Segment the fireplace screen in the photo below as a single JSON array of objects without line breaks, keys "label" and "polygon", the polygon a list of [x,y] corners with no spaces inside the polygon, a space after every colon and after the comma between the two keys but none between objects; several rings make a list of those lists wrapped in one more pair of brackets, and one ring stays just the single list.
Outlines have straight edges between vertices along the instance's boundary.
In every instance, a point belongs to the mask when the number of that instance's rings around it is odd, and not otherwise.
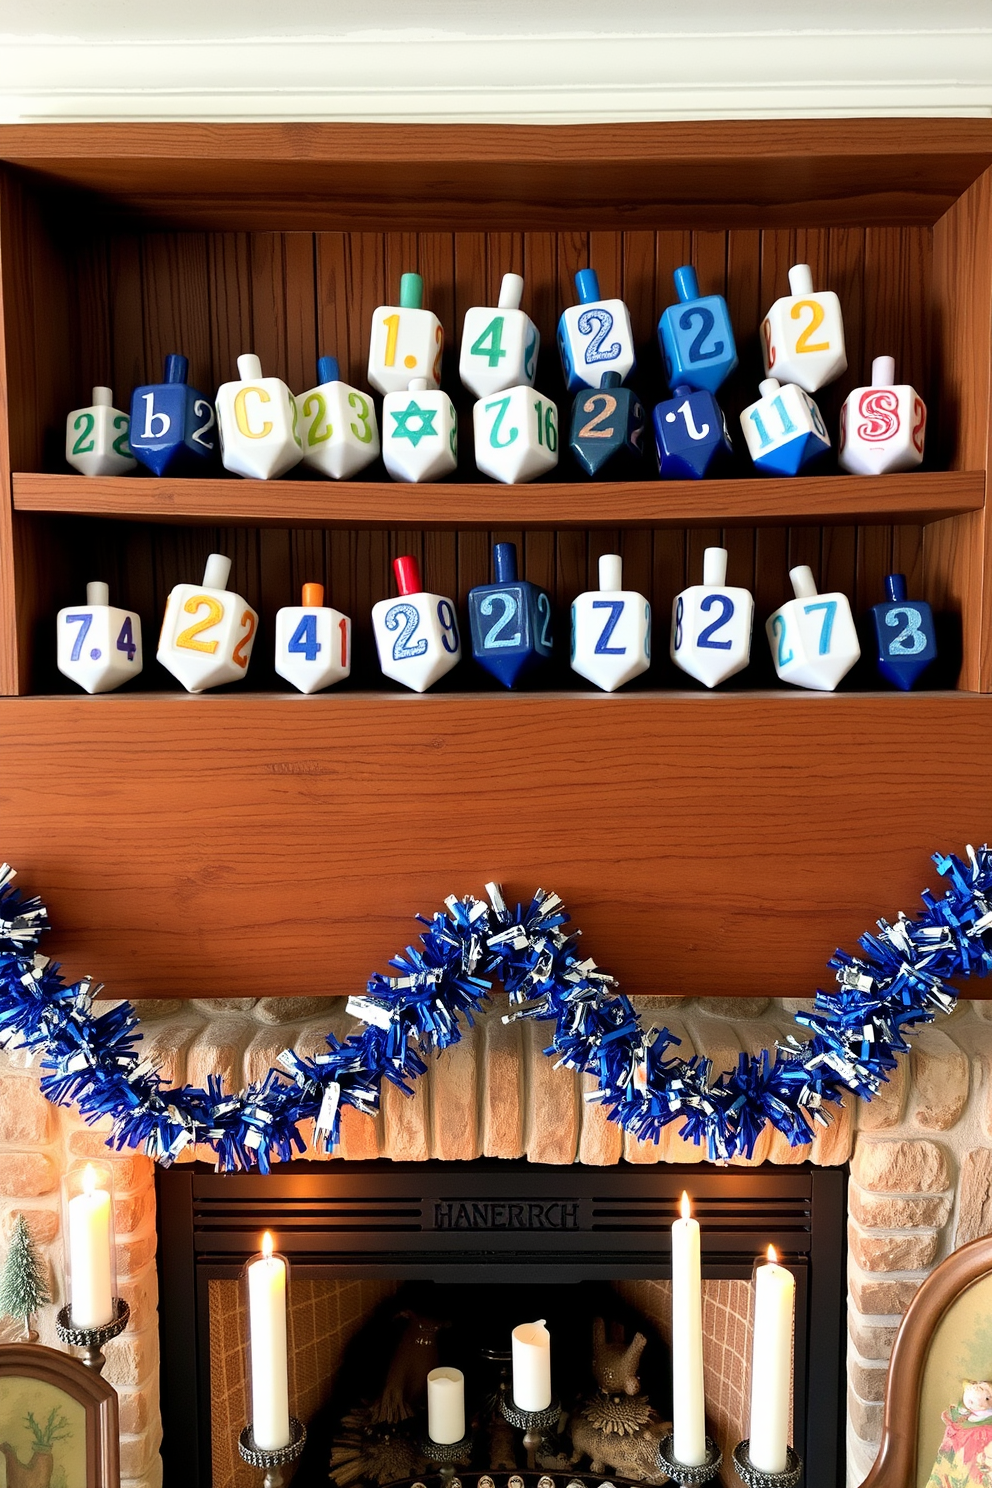
[{"label": "fireplace screen", "polygon": [[[293,1262],[290,1326],[292,1407],[308,1426],[308,1445],[293,1482],[348,1488],[377,1488],[411,1479],[436,1483],[438,1468],[424,1458],[423,1378],[436,1363],[454,1365],[465,1373],[469,1447],[457,1467],[464,1484],[486,1475],[500,1488],[529,1468],[560,1488],[584,1473],[598,1481],[660,1483],[654,1444],[670,1418],[670,1226],[683,1187],[689,1190],[702,1227],[707,1428],[728,1455],[747,1428],[751,1277],[755,1257],[771,1242],[797,1276],[793,1435],[811,1488],[833,1488],[838,1480],[841,1432],[845,1174],[832,1169],[672,1167],[560,1168],[487,1161],[475,1164],[289,1164],[274,1175],[219,1176],[192,1166],[158,1174],[165,1478],[204,1488],[254,1488],[257,1478],[238,1458],[237,1438],[249,1415],[240,1268],[268,1227]],[[496,1407],[506,1383],[512,1326],[546,1317],[553,1340],[553,1382],[562,1417],[528,1453]],[[604,1359],[621,1378],[615,1389],[601,1391]]]}]

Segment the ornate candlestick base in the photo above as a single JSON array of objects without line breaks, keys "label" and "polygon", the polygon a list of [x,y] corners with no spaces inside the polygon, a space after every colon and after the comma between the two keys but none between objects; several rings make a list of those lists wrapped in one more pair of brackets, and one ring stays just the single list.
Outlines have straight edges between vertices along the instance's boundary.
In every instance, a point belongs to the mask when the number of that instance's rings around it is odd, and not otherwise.
[{"label": "ornate candlestick base", "polygon": [[456,1465],[469,1458],[473,1444],[473,1438],[468,1434],[456,1443],[439,1443],[434,1441],[424,1432],[418,1443],[418,1449],[423,1457],[439,1466],[439,1475],[446,1488],[454,1486]]},{"label": "ornate candlestick base", "polygon": [[118,1335],[127,1327],[130,1315],[129,1305],[123,1300],[118,1298],[114,1300],[115,1313],[111,1322],[98,1328],[79,1328],[72,1323],[69,1306],[65,1306],[58,1312],[56,1320],[57,1335],[63,1343],[82,1350],[82,1363],[101,1374],[106,1361],[101,1347]]},{"label": "ornate candlestick base", "polygon": [[722,1453],[718,1446],[707,1436],[705,1440],[707,1455],[705,1462],[700,1465],[683,1464],[674,1456],[674,1436],[669,1432],[660,1442],[658,1450],[658,1462],[670,1479],[682,1488],[693,1488],[693,1485],[702,1485],[716,1476],[720,1469],[723,1460]]},{"label": "ornate candlestick base", "polygon": [[787,1448],[787,1467],[783,1473],[766,1473],[754,1467],[749,1458],[749,1440],[745,1439],[738,1443],[733,1452],[735,1469],[739,1478],[750,1488],[796,1488],[802,1473],[803,1463],[791,1446]]},{"label": "ornate candlestick base", "polygon": [[502,1393],[499,1400],[500,1411],[509,1424],[524,1431],[523,1442],[527,1455],[527,1464],[530,1471],[535,1471],[535,1454],[541,1443],[543,1432],[546,1428],[557,1424],[561,1413],[560,1402],[553,1398],[548,1407],[539,1411],[530,1411],[519,1408],[507,1393]]},{"label": "ornate candlestick base", "polygon": [[291,1441],[286,1447],[269,1450],[261,1449],[255,1443],[251,1424],[247,1425],[240,1434],[238,1446],[240,1456],[249,1466],[266,1469],[262,1488],[281,1488],[287,1481],[283,1470],[300,1457],[306,1441],[306,1429],[297,1418],[290,1417]]}]

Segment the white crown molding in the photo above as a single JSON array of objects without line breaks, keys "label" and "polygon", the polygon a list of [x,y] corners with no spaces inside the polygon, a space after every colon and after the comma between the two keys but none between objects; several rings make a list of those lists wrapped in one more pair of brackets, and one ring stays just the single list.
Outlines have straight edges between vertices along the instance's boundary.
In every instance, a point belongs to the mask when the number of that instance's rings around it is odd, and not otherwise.
[{"label": "white crown molding", "polygon": [[0,36],[0,120],[7,123],[64,120],[190,120],[576,122],[660,119],[926,115],[987,116],[992,114],[992,27],[940,31],[811,31],[720,34],[425,37],[422,32],[340,37],[118,41]]}]

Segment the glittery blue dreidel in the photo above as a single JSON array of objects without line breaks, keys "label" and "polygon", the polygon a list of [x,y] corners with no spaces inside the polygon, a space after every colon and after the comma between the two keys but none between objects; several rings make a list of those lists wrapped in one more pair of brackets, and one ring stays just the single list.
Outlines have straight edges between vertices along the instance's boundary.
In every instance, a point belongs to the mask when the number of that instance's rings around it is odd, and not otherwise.
[{"label": "glittery blue dreidel", "polygon": [[212,401],[187,383],[189,360],[182,354],[169,354],[166,358],[163,383],[138,387],[132,395],[130,419],[130,445],[135,458],[158,476],[169,476],[199,474],[215,459],[217,448],[216,412]]},{"label": "glittery blue dreidel", "polygon": [[660,478],[665,479],[701,479],[716,473],[733,452],[724,415],[712,393],[706,390],[693,391],[682,382],[674,390],[674,397],[657,405],[652,415]]},{"label": "glittery blue dreidel", "polygon": [[871,608],[876,641],[876,658],[878,670],[884,679],[902,690],[910,690],[928,666],[936,659],[937,650],[932,612],[928,603],[918,600],[907,601],[906,577],[901,572],[886,577],[887,601]]},{"label": "glittery blue dreidel", "polygon": [[599,390],[582,389],[575,398],[572,409],[570,449],[577,463],[586,474],[595,478],[636,470],[642,461],[645,414],[639,398],[631,389],[622,387],[619,372],[606,372]]},{"label": "glittery blue dreidel", "polygon": [[575,282],[580,304],[566,308],[559,320],[557,339],[565,381],[569,392],[574,393],[585,387],[598,388],[605,386],[605,377],[612,372],[618,373],[622,384],[636,366],[629,310],[621,299],[601,299],[597,272],[588,268],[576,272]]},{"label": "glittery blue dreidel", "polygon": [[696,271],[691,265],[684,265],[673,271],[678,302],[664,310],[658,325],[658,335],[669,385],[674,388],[678,385],[715,392],[739,364],[727,302],[722,295],[700,296]]},{"label": "glittery blue dreidel", "polygon": [[546,592],[532,583],[518,578],[516,545],[499,541],[493,548],[495,583],[475,587],[469,592],[468,601],[473,655],[477,662],[507,688],[512,688],[526,675],[550,657],[552,652],[550,600]]}]

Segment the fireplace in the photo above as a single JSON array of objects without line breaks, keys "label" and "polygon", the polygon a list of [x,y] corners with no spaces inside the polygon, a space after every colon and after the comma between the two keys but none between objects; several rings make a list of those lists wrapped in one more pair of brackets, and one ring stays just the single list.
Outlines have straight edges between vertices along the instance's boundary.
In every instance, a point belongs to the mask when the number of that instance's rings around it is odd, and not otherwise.
[{"label": "fireplace", "polygon": [[[291,1163],[271,1175],[218,1175],[198,1164],[157,1173],[164,1479],[197,1488],[237,1488],[242,1482],[234,1443],[246,1417],[239,1273],[264,1228],[271,1228],[294,1265],[293,1348],[301,1413],[313,1420],[327,1396],[345,1347],[376,1306],[412,1282],[459,1288],[459,1307],[473,1286],[506,1287],[508,1298],[527,1286],[535,1297],[569,1286],[580,1306],[583,1287],[607,1285],[665,1338],[668,1318],[671,1222],[683,1187],[690,1189],[703,1234],[704,1305],[710,1421],[726,1451],[746,1425],[746,1380],[739,1361],[747,1356],[749,1286],[755,1257],[771,1242],[797,1278],[794,1442],[807,1463],[807,1488],[833,1488],[842,1479],[844,1296],[846,1260],[846,1173],[840,1168],[667,1166],[647,1168],[622,1162],[609,1169],[483,1160],[470,1163]],[[298,1482],[326,1481],[326,1459],[301,1470]]]}]

